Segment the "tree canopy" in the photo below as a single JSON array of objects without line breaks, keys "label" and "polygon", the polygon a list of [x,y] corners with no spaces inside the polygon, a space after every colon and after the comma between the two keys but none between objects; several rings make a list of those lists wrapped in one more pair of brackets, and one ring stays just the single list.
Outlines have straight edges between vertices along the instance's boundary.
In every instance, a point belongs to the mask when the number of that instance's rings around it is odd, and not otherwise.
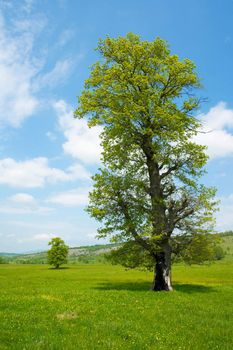
[{"label": "tree canopy", "polygon": [[48,251],[47,253],[48,261],[49,264],[54,266],[57,270],[60,266],[61,265],[67,263],[68,250],[69,248],[61,238],[57,237],[54,238],[53,237],[49,243],[49,244],[51,247]]},{"label": "tree canopy", "polygon": [[[154,290],[171,290],[170,272],[172,252],[177,254],[199,237],[207,236],[213,229],[214,221],[213,216],[216,206],[215,189],[206,187],[199,182],[208,158],[204,146],[196,144],[193,140],[201,125],[196,116],[200,103],[196,90],[201,87],[194,63],[188,59],[180,60],[178,56],[171,53],[167,43],[159,37],[151,42],[141,40],[139,36],[130,33],[124,37],[100,39],[98,49],[102,59],[94,64],[79,100],[75,116],[79,118],[87,117],[90,127],[101,124],[103,128],[101,136],[103,150],[102,155],[103,166],[94,177],[94,187],[90,195],[89,213],[103,224],[98,233],[99,237],[111,236],[113,240],[123,243],[123,247],[139,250],[152,259],[155,269]],[[125,249],[129,257],[132,250]]]}]

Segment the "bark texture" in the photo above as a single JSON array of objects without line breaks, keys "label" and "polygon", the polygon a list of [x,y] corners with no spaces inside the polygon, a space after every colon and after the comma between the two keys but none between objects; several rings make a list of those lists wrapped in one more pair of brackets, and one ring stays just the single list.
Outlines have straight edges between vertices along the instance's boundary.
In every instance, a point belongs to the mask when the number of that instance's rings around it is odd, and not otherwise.
[{"label": "bark texture", "polygon": [[169,251],[164,251],[166,252],[161,252],[156,254],[156,260],[155,269],[154,280],[152,286],[152,290],[155,291],[170,291],[172,290],[171,279],[171,252]]}]

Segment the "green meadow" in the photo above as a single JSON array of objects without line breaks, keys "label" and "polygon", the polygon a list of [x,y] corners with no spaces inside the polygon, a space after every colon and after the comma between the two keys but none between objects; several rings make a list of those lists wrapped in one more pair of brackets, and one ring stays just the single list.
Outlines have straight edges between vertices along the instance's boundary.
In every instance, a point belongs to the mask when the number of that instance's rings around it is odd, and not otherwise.
[{"label": "green meadow", "polygon": [[0,349],[57,349],[115,349],[169,349],[173,350],[233,349],[233,259],[225,259],[210,265],[196,266],[175,265],[173,269],[174,292],[150,292],[152,273],[139,271],[126,270],[119,266],[113,266],[105,264],[95,264],[71,265],[59,270],[54,270],[46,265],[20,265],[12,264],[0,265]]}]

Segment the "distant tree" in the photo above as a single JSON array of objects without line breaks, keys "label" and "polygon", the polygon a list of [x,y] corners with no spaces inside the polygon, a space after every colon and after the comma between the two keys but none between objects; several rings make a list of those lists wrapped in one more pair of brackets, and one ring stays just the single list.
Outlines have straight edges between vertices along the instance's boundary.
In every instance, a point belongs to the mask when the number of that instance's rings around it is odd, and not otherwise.
[{"label": "distant tree", "polygon": [[130,33],[126,37],[108,38],[99,42],[98,51],[102,56],[102,60],[93,65],[90,76],[86,81],[75,116],[79,118],[88,117],[89,126],[102,125],[103,129],[101,137],[103,150],[102,154],[103,166],[94,177],[94,186],[90,196],[89,213],[103,224],[99,231],[99,237],[111,236],[113,241],[122,243],[120,249],[114,252],[122,262],[132,263],[135,257],[141,258],[141,264],[152,264],[154,268],[153,290],[171,290],[171,271],[172,255],[188,248],[191,255],[196,251],[192,246],[192,242],[203,242],[202,258],[209,258],[205,254],[206,240],[198,237],[209,236],[214,226],[213,213],[216,207],[215,190],[198,183],[204,172],[204,167],[208,158],[205,152],[205,147],[194,143],[193,138],[198,132],[201,124],[195,116],[200,100],[194,93],[200,86],[194,63],[188,59],[180,60],[177,55],[172,55],[166,42],[159,38],[151,42],[141,41],[139,36]]},{"label": "distant tree", "polygon": [[69,248],[61,238],[57,237],[50,240],[49,245],[52,247],[48,250],[47,255],[49,264],[54,266],[57,270],[60,266],[61,265],[67,263],[68,250]]},{"label": "distant tree", "polygon": [[225,255],[223,250],[221,246],[219,245],[222,241],[218,235],[214,234],[208,234],[202,235],[198,234],[194,234],[188,243],[181,237],[178,238],[179,242],[177,244],[177,239],[174,239],[173,251],[176,259],[183,261],[188,264],[202,264],[206,262],[209,262],[223,259]]},{"label": "distant tree", "polygon": [[6,262],[6,261],[1,255],[0,257],[0,264],[5,264]]},{"label": "distant tree", "polygon": [[218,234],[223,237],[228,236],[233,236],[233,231],[231,230],[227,231],[221,232]]},{"label": "distant tree", "polygon": [[215,260],[221,260],[225,258],[226,254],[226,253],[223,248],[219,245],[218,245],[216,246],[215,246],[214,250],[214,254]]}]

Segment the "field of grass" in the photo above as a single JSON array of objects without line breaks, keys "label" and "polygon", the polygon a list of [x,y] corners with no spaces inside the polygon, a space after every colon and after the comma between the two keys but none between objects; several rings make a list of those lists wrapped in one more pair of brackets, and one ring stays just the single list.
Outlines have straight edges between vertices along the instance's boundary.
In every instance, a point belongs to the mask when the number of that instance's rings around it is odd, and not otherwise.
[{"label": "field of grass", "polygon": [[101,265],[72,265],[60,270],[54,270],[45,265],[0,265],[0,349],[43,349],[47,350],[91,349],[133,349],[142,350],[146,349],[197,350],[233,349],[233,344],[233,262],[228,260],[215,263],[209,266],[195,266],[191,267],[180,265],[174,266],[173,275],[175,291],[170,293],[164,292],[154,293],[149,290],[152,277],[150,272],[128,271],[119,266]]}]

